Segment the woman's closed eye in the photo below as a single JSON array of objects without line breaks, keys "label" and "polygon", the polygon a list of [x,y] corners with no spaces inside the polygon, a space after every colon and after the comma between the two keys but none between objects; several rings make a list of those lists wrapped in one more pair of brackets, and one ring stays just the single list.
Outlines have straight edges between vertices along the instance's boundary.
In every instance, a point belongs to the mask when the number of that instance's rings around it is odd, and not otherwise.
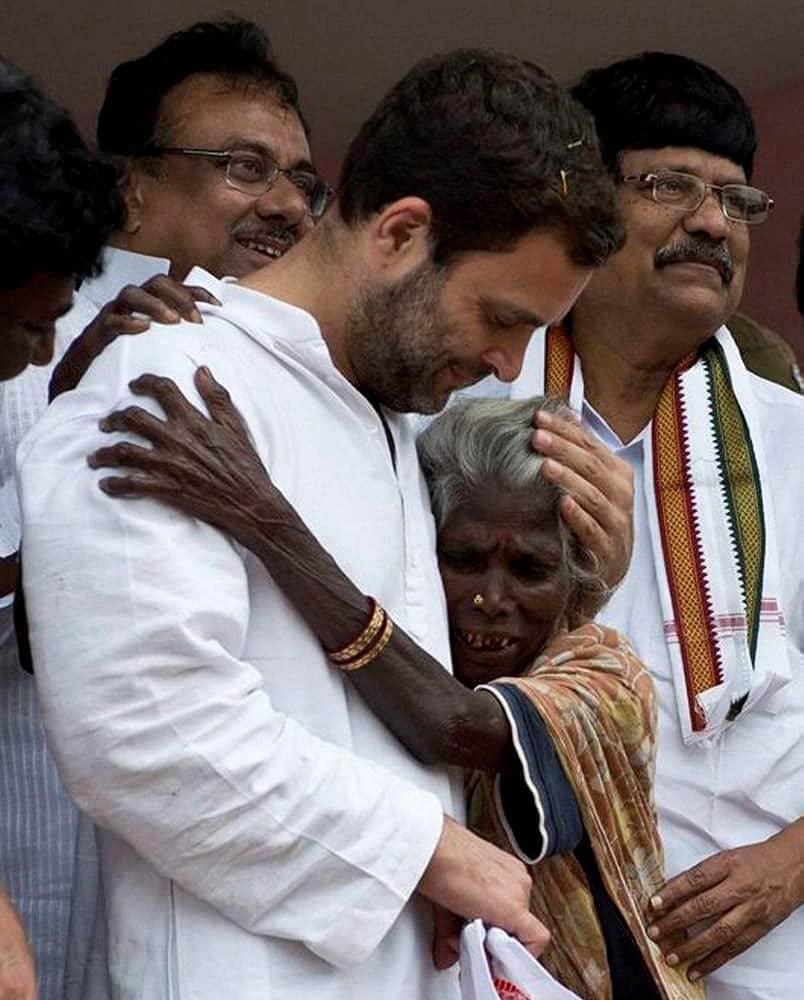
[{"label": "woman's closed eye", "polygon": [[461,548],[463,549],[443,549],[439,550],[439,560],[451,569],[458,572],[468,572],[473,571],[481,567],[484,561],[484,557],[482,553],[475,550]]},{"label": "woman's closed eye", "polygon": [[554,572],[554,567],[551,567],[540,561],[530,558],[521,558],[512,563],[512,569],[516,576],[525,581],[534,583],[548,580]]}]

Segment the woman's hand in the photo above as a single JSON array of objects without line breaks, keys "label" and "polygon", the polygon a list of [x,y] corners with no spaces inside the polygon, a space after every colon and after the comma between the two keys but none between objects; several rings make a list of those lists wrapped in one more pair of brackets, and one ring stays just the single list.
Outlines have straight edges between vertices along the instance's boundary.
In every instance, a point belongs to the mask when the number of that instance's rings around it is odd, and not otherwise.
[{"label": "woman's hand", "polygon": [[247,547],[255,549],[259,536],[258,527],[277,519],[287,506],[283,496],[275,489],[250,440],[248,431],[227,390],[215,380],[210,371],[202,367],[195,372],[194,382],[210,414],[206,416],[189,403],[172,380],[147,373],[129,383],[132,393],[154,397],[167,415],[164,420],[135,405],[111,414],[99,423],[104,432],[130,432],[150,441],[151,449],[126,441],[96,450],[87,460],[91,468],[115,467],[121,474],[100,479],[99,487],[114,497],[150,497],[217,527]]},{"label": "woman's hand", "polygon": [[92,362],[120,335],[139,334],[149,329],[151,320],[165,324],[176,324],[182,319],[197,323],[203,322],[196,305],[197,301],[220,305],[215,296],[199,286],[187,286],[164,275],[157,275],[140,286],[126,285],[116,297],[102,308],[96,317],[72,343],[54,370],[50,383],[49,396],[51,401],[62,393],[75,388]]},{"label": "woman's hand", "polygon": [[566,489],[569,494],[561,498],[560,507],[564,520],[581,542],[598,560],[604,580],[611,589],[622,580],[629,566],[633,544],[633,512],[634,492],[633,473],[629,464],[617,456],[577,422],[563,419],[555,414],[539,411],[535,417],[534,447],[548,458],[542,469],[546,478]]}]

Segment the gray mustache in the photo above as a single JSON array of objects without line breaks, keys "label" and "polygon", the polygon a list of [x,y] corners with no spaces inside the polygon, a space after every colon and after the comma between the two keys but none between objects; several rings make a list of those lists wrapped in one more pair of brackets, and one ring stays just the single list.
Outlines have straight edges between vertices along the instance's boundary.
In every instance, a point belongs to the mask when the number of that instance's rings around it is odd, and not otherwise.
[{"label": "gray mustache", "polygon": [[660,249],[655,256],[655,263],[657,267],[661,267],[676,263],[691,262],[712,265],[717,268],[726,284],[731,282],[734,272],[734,267],[730,253],[725,245],[705,242],[698,240],[685,240]]}]

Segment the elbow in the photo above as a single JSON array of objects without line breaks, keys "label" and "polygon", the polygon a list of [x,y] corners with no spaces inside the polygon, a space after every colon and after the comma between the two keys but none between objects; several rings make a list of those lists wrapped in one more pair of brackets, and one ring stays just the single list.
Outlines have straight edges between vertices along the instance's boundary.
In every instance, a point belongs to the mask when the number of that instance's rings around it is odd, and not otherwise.
[{"label": "elbow", "polygon": [[510,739],[507,723],[498,711],[492,699],[470,692],[471,696],[461,708],[441,717],[436,725],[427,732],[419,731],[416,748],[412,750],[419,760],[428,765],[457,766],[466,769],[480,769],[495,772],[500,770]]}]

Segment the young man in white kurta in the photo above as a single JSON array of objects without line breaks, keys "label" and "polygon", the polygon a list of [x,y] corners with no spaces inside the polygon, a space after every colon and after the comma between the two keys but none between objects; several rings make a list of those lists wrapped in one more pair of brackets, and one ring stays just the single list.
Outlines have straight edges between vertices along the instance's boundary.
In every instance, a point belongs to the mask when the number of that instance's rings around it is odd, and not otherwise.
[{"label": "young man in white kurta", "polygon": [[[446,623],[427,497],[405,411],[441,409],[454,389],[492,370],[506,380],[515,377],[533,324],[559,321],[621,238],[613,191],[592,144],[575,151],[576,172],[585,178],[572,199],[562,196],[561,169],[586,120],[577,105],[534,64],[478,49],[426,59],[393,88],[366,124],[347,154],[337,204],[298,247],[238,285],[214,286],[223,310],[207,310],[206,322],[119,340],[92,367],[76,392],[60,397],[20,450],[31,641],[47,724],[70,790],[101,825],[114,996],[273,999],[298,991],[322,1000],[386,996],[403,1000],[456,996],[456,972],[434,969],[430,913],[413,890],[464,918],[478,916],[514,932],[535,954],[545,945],[544,929],[528,910],[530,881],[521,863],[443,817],[461,805],[447,775],[414,762],[353,694],[260,565],[223,534],[151,502],[120,502],[103,494],[85,456],[103,442],[97,421],[113,409],[136,401],[128,381],[148,369],[169,377],[194,401],[193,373],[204,364],[228,387],[268,471],[348,575],[445,666],[449,663]],[[461,161],[462,198],[442,168],[447,155]]]},{"label": "young man in white kurta", "polygon": [[[72,794],[99,823],[110,932],[110,971],[120,996],[264,997],[288,995],[300,984],[319,1000],[344,996],[345,981],[355,997],[371,997],[381,983],[384,994],[401,998],[458,995],[444,984],[454,973],[436,973],[430,957],[427,922],[405,904],[436,847],[444,810],[460,817],[460,785],[415,763],[331,667],[319,646],[262,568],[217,531],[150,503],[118,504],[103,497],[86,469],[86,452],[104,441],[96,422],[125,398],[128,378],[157,367],[195,401],[192,374],[203,363],[231,386],[265,464],[345,570],[435,657],[449,662],[445,611],[435,558],[432,524],[406,418],[387,416],[397,455],[394,469],[379,414],[335,369],[313,318],[299,310],[230,283],[212,287],[224,305],[225,320],[204,306],[204,324],[152,330],[148,337],[122,338],[96,362],[78,390],[56,401],[22,448],[25,531],[39,540],[26,551],[26,590],[45,718]],[[67,548],[70,536],[81,542],[73,556]],[[71,564],[69,587],[57,582]]]}]

